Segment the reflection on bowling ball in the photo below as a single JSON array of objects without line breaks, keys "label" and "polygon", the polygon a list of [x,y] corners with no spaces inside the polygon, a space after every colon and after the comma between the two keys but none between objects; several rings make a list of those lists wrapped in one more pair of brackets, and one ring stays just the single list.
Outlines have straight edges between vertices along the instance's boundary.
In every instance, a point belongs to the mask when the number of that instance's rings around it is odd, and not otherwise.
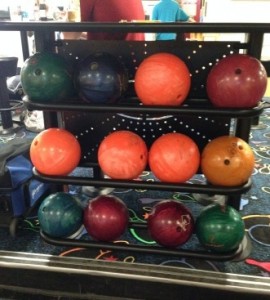
[{"label": "reflection on bowling ball", "polygon": [[41,204],[38,210],[38,217],[42,231],[48,235],[52,237],[63,238],[68,237],[76,232],[82,225],[83,209],[80,202],[73,196],[67,193],[61,192],[57,192],[46,197]]},{"label": "reflection on bowling ball", "polygon": [[128,85],[128,74],[124,65],[114,56],[108,53],[96,53],[88,56],[79,62],[74,73],[74,79],[75,87],[80,97],[87,102],[98,103],[114,103],[126,92]]},{"label": "reflection on bowling ball", "polygon": [[238,211],[233,208],[229,206],[222,206],[218,204],[213,204],[204,208],[201,212],[196,221],[196,234],[201,244],[205,246],[206,249],[212,250],[216,252],[229,252],[237,249],[242,241],[245,233],[245,228],[244,223]]},{"label": "reflection on bowling ball", "polygon": [[38,52],[31,56],[25,61],[20,73],[21,77],[21,82],[23,90],[30,100],[34,102],[53,102],[72,97],[74,94],[73,75],[70,67],[63,57],[55,53],[43,52]]}]

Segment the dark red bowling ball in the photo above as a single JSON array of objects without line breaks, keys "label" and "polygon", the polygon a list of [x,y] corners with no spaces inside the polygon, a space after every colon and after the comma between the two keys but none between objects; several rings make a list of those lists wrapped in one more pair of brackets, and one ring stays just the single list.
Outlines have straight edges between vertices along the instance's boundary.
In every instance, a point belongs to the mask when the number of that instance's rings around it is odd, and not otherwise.
[{"label": "dark red bowling ball", "polygon": [[127,70],[121,61],[115,56],[108,53],[96,53],[88,56],[84,59],[80,61],[75,69],[74,80],[76,89],[80,97],[87,102],[98,103],[96,104],[109,103],[113,103],[120,99],[122,95],[126,92],[128,85],[128,74]]},{"label": "dark red bowling ball", "polygon": [[127,228],[129,219],[129,215],[127,207],[123,201],[117,197],[109,195],[101,195],[89,201],[87,206],[84,211],[84,216],[83,221],[86,229],[90,236],[97,240],[106,242],[115,240],[121,236]]},{"label": "dark red bowling ball", "polygon": [[248,55],[240,54],[234,54],[221,59],[211,70],[207,78],[206,88],[209,99],[216,107],[233,108],[250,108],[255,107],[264,95],[267,85],[267,74],[265,69],[261,62],[257,59]]},{"label": "dark red bowling ball", "polygon": [[158,243],[163,246],[168,247],[176,247],[182,245],[188,241],[192,234],[194,229],[194,220],[192,215],[188,208],[179,202],[171,200],[163,200],[154,206],[147,220],[149,232],[152,238]]}]

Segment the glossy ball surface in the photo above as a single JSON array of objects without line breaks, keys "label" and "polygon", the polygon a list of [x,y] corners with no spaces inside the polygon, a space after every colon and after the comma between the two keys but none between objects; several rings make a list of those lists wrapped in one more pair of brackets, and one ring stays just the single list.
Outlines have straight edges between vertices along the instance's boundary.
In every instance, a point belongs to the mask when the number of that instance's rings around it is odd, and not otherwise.
[{"label": "glossy ball surface", "polygon": [[169,133],[163,135],[156,139],[150,148],[149,153],[149,164],[150,168],[153,173],[160,181],[167,182],[180,183],[184,182],[188,180],[194,175],[195,175],[199,167],[200,161],[200,153],[198,148],[194,141],[186,135],[178,133]]},{"label": "glossy ball surface", "polygon": [[38,217],[40,225],[42,231],[50,236],[54,237],[63,238],[68,237],[74,233],[82,226],[83,220],[83,209],[79,201],[71,195],[67,193],[61,192],[57,192],[59,193],[52,194],[45,198],[41,204],[38,210]]},{"label": "glossy ball surface", "polygon": [[245,228],[244,223],[238,211],[233,208],[229,206],[222,206],[216,204],[205,207],[202,211],[196,220],[196,234],[201,244],[204,245],[207,249],[212,250],[216,252],[229,252],[237,249],[242,241],[245,233]]},{"label": "glossy ball surface", "polygon": [[84,211],[84,225],[86,229],[90,236],[96,240],[103,241],[111,241],[115,240],[121,236],[127,228],[129,219],[129,215],[128,210],[124,202],[120,199],[114,196],[107,195],[103,195],[95,198],[89,201],[88,205]]},{"label": "glossy ball surface", "polygon": [[116,103],[127,90],[128,86],[128,74],[125,67],[118,58],[108,53],[96,53],[88,56],[80,62],[75,69],[74,78],[75,87],[80,97],[87,102],[90,102],[98,104],[109,103]]},{"label": "glossy ball surface", "polygon": [[193,217],[190,211],[182,204],[176,201],[170,200],[163,200],[154,206],[147,220],[149,232],[152,238],[158,243],[163,246],[170,247],[176,247],[182,245],[188,241],[192,234],[194,230],[194,222]]},{"label": "glossy ball surface", "polygon": [[187,66],[180,58],[173,54],[167,53],[156,53],[144,59],[137,69],[135,76],[135,91],[140,101],[145,105],[178,106],[182,104],[187,97],[191,84],[190,73]]},{"label": "glossy ball surface", "polygon": [[261,62],[257,59],[248,55],[240,54],[233,54],[222,59],[213,67],[209,73],[207,80],[206,88],[209,99],[216,107],[233,108],[250,108],[255,107],[265,94],[267,83],[267,74],[265,69]]},{"label": "glossy ball surface", "polygon": [[63,57],[55,53],[43,52],[37,52],[25,61],[20,74],[22,87],[24,92],[32,102],[57,102],[57,101],[72,97],[74,94],[73,75],[70,67]]},{"label": "glossy ball surface", "polygon": [[251,147],[243,140],[237,137],[231,136],[221,136],[210,141],[203,150],[201,156],[201,169],[207,180],[213,185],[230,186],[236,186],[241,185],[247,182],[253,171],[255,166],[255,157]]},{"label": "glossy ball surface", "polygon": [[58,128],[49,128],[39,133],[33,140],[30,147],[30,157],[31,161],[36,169],[41,173],[47,175],[67,175],[77,167],[80,161],[81,154],[81,150],[80,145],[78,141],[74,135],[68,131],[64,129]]},{"label": "glossy ball surface", "polygon": [[122,130],[120,131],[116,131],[108,135],[100,144],[98,151],[98,161],[101,168],[104,173],[110,177],[114,179],[136,179],[144,170],[146,166],[147,162],[148,154],[148,150],[146,145],[144,141],[140,136],[133,132],[126,130]]}]

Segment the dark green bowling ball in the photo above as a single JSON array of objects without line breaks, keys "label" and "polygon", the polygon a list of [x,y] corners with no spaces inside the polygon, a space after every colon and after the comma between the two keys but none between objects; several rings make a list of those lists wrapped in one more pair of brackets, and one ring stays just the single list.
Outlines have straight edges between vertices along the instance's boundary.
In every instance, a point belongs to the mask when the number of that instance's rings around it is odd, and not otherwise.
[{"label": "dark green bowling ball", "polygon": [[53,102],[72,97],[74,93],[73,76],[72,71],[70,67],[63,57],[55,53],[45,52],[40,53],[38,52],[31,56],[25,61],[20,73],[21,77],[21,82],[23,90],[30,100],[34,102]]},{"label": "dark green bowling ball", "polygon": [[41,204],[38,211],[38,217],[42,231],[48,235],[52,237],[67,237],[71,235],[77,231],[82,225],[83,209],[80,202],[73,196],[67,193],[61,192],[57,192],[46,197]]},{"label": "dark green bowling ball", "polygon": [[245,233],[244,223],[238,211],[233,208],[229,206],[222,206],[217,204],[213,204],[206,207],[202,210],[196,221],[196,234],[201,244],[206,248],[213,251],[218,252],[229,252],[237,249],[242,241]]}]

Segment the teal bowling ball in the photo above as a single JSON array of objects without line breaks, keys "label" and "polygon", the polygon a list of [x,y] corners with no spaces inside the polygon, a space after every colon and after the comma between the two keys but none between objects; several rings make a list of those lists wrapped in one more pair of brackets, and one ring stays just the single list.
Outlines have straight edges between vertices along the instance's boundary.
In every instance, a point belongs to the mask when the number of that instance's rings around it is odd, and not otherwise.
[{"label": "teal bowling ball", "polygon": [[79,200],[78,200],[73,196],[67,193],[61,192],[57,192],[46,197],[41,204],[38,210],[38,217],[41,229],[44,233],[52,237],[59,238],[63,238],[68,237],[75,233],[82,225],[83,212],[83,208]]},{"label": "teal bowling ball", "polygon": [[68,99],[74,97],[75,91],[73,81],[73,73],[72,69],[64,58],[58,54],[47,52],[38,52],[26,59],[23,65],[20,73],[22,86],[24,94],[28,97],[30,101],[35,102],[50,103]]},{"label": "teal bowling ball", "polygon": [[213,204],[204,208],[199,215],[196,220],[195,228],[198,239],[202,245],[206,248],[215,252],[223,253],[233,251],[237,249],[242,241],[244,237],[245,233],[245,228],[244,223],[238,211],[232,207],[228,206],[222,206],[217,204]]}]

